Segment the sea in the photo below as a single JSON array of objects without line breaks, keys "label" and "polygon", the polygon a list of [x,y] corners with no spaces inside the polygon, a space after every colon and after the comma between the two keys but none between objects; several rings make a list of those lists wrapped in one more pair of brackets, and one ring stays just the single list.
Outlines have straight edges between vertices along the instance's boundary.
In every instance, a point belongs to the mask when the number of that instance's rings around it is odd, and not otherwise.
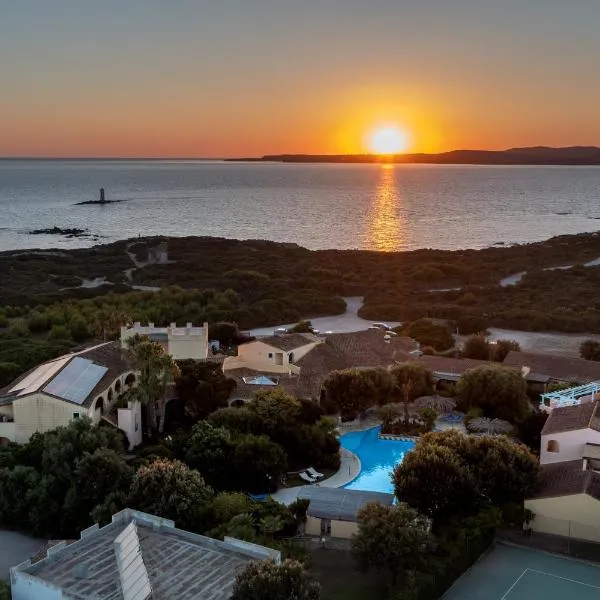
[{"label": "sea", "polygon": [[[600,167],[510,166],[281,164],[277,163],[185,160],[0,160],[0,250],[85,247],[140,236],[210,236],[243,239],[265,239],[296,244],[312,249],[359,249],[393,251],[427,248],[448,249],[478,248],[539,241],[558,235],[600,230]],[[84,237],[30,233],[35,230],[53,228],[86,230]],[[98,199],[100,187],[105,189],[106,199],[120,201],[103,205],[81,205],[77,203]]]}]

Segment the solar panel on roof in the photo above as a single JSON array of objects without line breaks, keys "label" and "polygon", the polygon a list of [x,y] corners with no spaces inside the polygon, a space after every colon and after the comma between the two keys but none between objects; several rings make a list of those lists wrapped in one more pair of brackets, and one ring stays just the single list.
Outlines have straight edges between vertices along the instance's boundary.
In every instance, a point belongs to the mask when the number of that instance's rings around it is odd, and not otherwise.
[{"label": "solar panel on roof", "polygon": [[108,368],[103,366],[94,364],[92,361],[79,357],[74,357],[64,369],[60,372],[45,386],[44,391],[58,397],[82,405],[93,389],[108,370]]}]

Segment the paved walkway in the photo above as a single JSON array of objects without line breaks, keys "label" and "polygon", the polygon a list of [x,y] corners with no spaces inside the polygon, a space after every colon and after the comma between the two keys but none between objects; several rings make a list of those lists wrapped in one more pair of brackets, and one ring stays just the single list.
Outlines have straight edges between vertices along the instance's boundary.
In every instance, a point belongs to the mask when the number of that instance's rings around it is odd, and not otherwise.
[{"label": "paved walkway", "polygon": [[[341,457],[341,462],[339,470],[332,476],[320,482],[310,485],[315,485],[320,487],[339,488],[353,480],[360,472],[361,466],[359,458],[351,452],[343,448],[340,449]],[[283,504],[288,505],[294,502],[297,498],[298,494],[303,488],[309,486],[298,486],[289,488],[281,488],[276,492],[271,495],[273,499]]]}]

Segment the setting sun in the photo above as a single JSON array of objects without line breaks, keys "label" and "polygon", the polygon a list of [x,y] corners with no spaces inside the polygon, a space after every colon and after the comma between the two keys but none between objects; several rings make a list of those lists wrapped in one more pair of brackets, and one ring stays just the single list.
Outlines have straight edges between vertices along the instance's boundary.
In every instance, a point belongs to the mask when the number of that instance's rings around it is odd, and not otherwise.
[{"label": "setting sun", "polygon": [[386,126],[374,129],[367,135],[367,145],[371,153],[386,155],[400,153],[406,151],[409,146],[409,136],[407,132],[395,126]]}]

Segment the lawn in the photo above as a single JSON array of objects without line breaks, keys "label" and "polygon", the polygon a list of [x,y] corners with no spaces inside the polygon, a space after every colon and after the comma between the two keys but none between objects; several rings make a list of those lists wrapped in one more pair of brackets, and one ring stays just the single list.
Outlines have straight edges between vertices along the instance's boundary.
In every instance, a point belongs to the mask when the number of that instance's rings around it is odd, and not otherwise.
[{"label": "lawn", "polygon": [[308,565],[309,572],[318,579],[322,586],[321,600],[372,600],[376,598],[384,598],[387,594],[386,586],[380,574],[374,573],[365,574],[356,570],[354,562],[348,550],[324,548],[318,548],[310,554]]}]

